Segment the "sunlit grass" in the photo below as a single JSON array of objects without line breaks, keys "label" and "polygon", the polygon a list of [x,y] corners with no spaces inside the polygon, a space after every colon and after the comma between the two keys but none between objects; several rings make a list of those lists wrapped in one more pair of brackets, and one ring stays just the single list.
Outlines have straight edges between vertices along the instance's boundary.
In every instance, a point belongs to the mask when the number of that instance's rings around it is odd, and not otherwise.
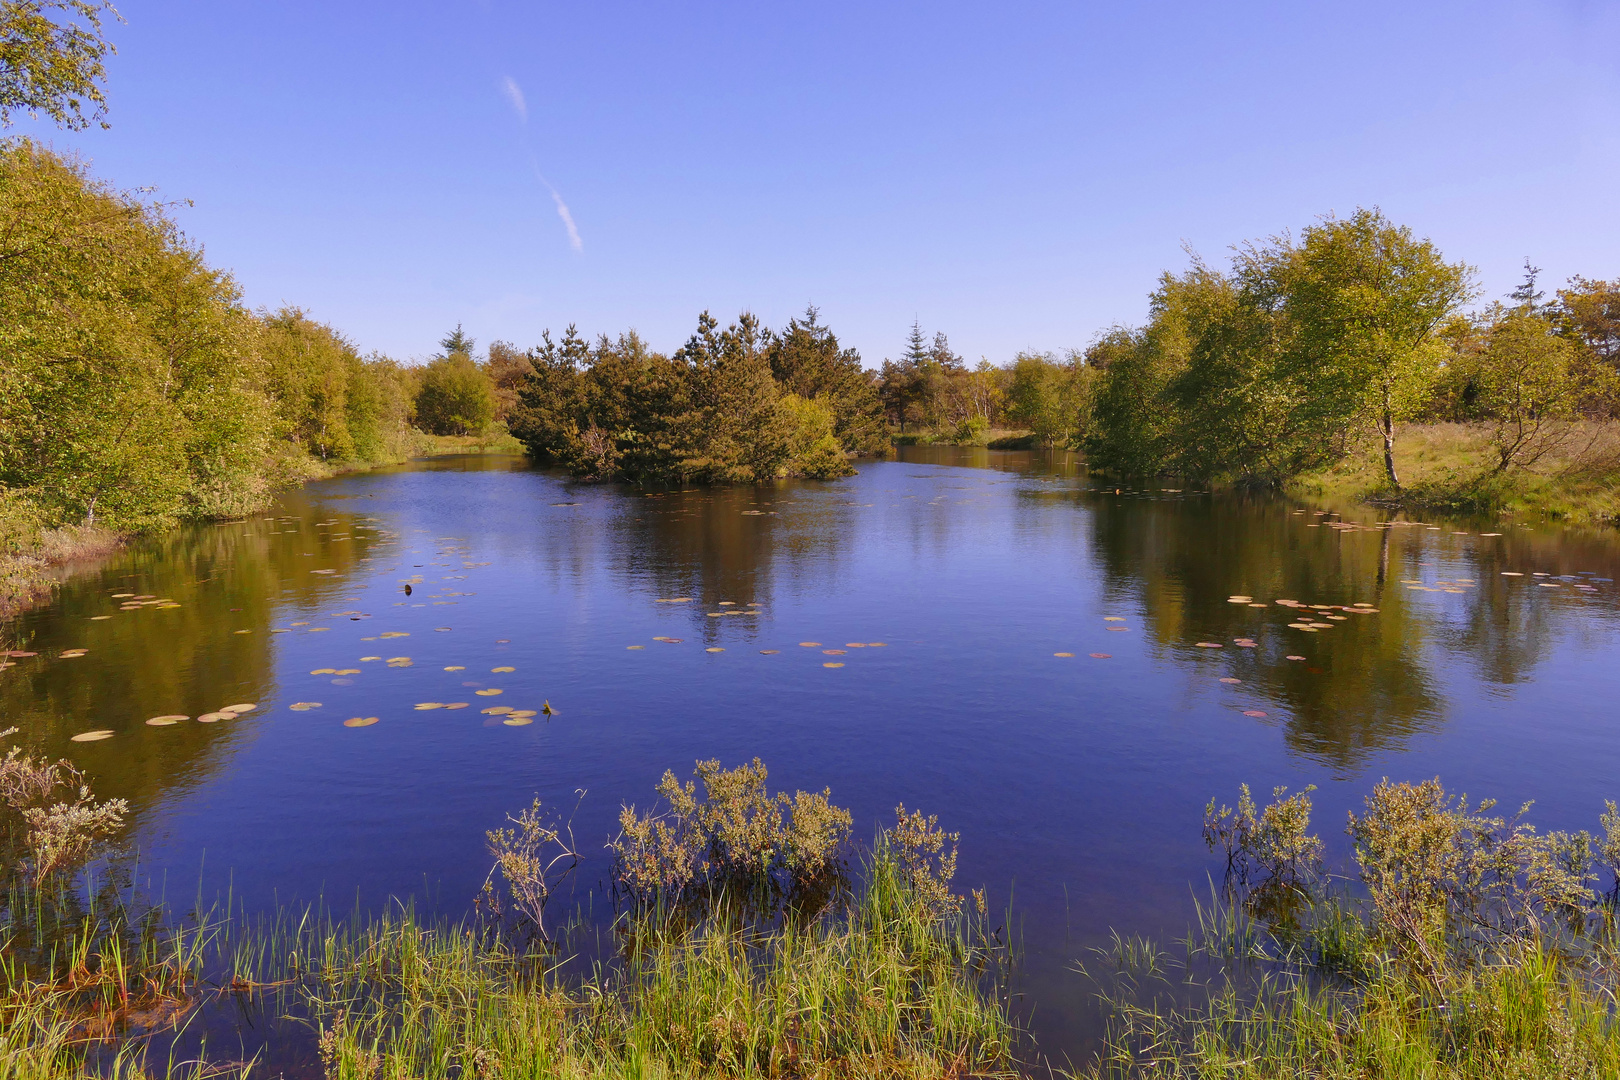
[{"label": "sunlit grass", "polygon": [[1491,448],[1482,426],[1451,423],[1412,425],[1398,429],[1396,458],[1403,491],[1391,490],[1384,473],[1381,442],[1365,441],[1331,469],[1299,478],[1295,489],[1328,498],[1397,502],[1414,508],[1432,508],[1471,512],[1539,513],[1581,523],[1620,519],[1620,422],[1586,422],[1576,425],[1564,444],[1531,467],[1493,476]]}]

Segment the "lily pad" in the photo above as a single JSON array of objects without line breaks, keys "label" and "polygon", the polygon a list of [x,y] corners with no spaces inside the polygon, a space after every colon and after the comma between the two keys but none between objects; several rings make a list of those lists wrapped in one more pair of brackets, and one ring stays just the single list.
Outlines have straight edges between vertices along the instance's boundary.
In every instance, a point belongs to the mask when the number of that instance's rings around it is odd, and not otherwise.
[{"label": "lily pad", "polygon": [[330,668],[323,668],[319,669],[312,669],[310,672],[311,675],[325,675],[336,674],[336,669]]},{"label": "lily pad", "polygon": [[515,671],[515,667],[509,666],[499,666],[491,669],[491,673],[509,673]]},{"label": "lily pad", "polygon": [[1090,657],[1100,659],[1105,659],[1112,658],[1111,654],[1094,652],[1089,654]]},{"label": "lily pad", "polygon": [[706,652],[711,653],[720,653],[726,650],[722,647],[710,647],[705,649]]},{"label": "lily pad", "polygon": [[204,713],[196,717],[196,721],[200,723],[214,723],[220,720],[236,719],[236,714],[222,711]]},{"label": "lily pad", "polygon": [[487,715],[502,715],[510,713],[514,711],[510,706],[493,706],[481,710],[481,713]]},{"label": "lily pad", "polygon": [[780,653],[780,650],[774,649],[759,650],[762,655],[775,655]]},{"label": "lily pad", "polygon": [[502,694],[503,690],[496,688],[486,689],[476,690],[475,694],[479,696],[494,696]]},{"label": "lily pad", "polygon": [[457,710],[469,707],[469,703],[465,702],[451,702],[444,705],[445,710]]},{"label": "lily pad", "polygon": [[322,707],[322,703],[316,702],[297,702],[290,705],[289,708],[294,711],[305,711],[316,708]]},{"label": "lily pad", "polygon": [[1061,658],[1073,658],[1075,654],[1068,652],[1057,652],[1052,655]]},{"label": "lily pad", "polygon": [[356,728],[370,726],[379,722],[380,718],[375,716],[370,717],[353,717],[343,721],[343,726],[352,728]]},{"label": "lily pad", "polygon": [[424,711],[444,708],[444,703],[434,702],[417,703],[414,707],[416,711]]},{"label": "lily pad", "polygon": [[177,714],[158,716],[148,719],[145,723],[149,726],[171,726],[185,720],[189,719],[189,716]]},{"label": "lily pad", "polygon": [[1243,715],[1254,718],[1265,718],[1269,715],[1265,711],[1259,710],[1245,710]]},{"label": "lily pad", "polygon": [[113,737],[116,733],[111,730],[94,730],[78,734],[71,737],[71,741],[78,742],[90,742],[99,741]]},{"label": "lily pad", "polygon": [[243,703],[225,706],[217,711],[238,714],[242,714],[253,711],[258,707],[256,703]]},{"label": "lily pad", "polygon": [[800,647],[813,647],[818,648],[822,646],[820,642],[807,641],[798,643]]},{"label": "lily pad", "polygon": [[825,668],[840,668],[846,665],[841,662],[828,662],[821,665]]},{"label": "lily pad", "polygon": [[534,722],[532,717],[519,717],[509,716],[501,722],[507,726],[526,726]]}]

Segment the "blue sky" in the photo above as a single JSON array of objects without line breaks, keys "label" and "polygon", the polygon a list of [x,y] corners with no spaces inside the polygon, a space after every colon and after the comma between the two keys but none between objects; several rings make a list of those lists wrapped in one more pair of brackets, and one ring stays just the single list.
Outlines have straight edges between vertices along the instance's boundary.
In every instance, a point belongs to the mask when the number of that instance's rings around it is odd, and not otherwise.
[{"label": "blue sky", "polygon": [[[573,321],[588,335],[635,327],[658,349],[678,347],[706,307],[725,320],[746,307],[776,326],[809,304],[872,365],[899,352],[912,319],[947,333],[958,353],[1003,362],[1019,350],[1081,347],[1112,322],[1141,322],[1157,274],[1185,266],[1182,242],[1220,262],[1231,245],[1373,203],[1473,266],[1490,297],[1512,288],[1528,255],[1547,281],[1619,275],[1620,5],[1612,3],[860,3],[591,3],[126,0],[109,79],[112,130],[69,135],[25,120],[14,128],[78,150],[120,187],[155,185],[161,198],[194,200],[177,217],[215,264],[234,271],[251,305],[298,304],[370,348],[404,359],[425,357],[456,322],[479,339],[529,344]],[[573,217],[577,248],[557,202]]]}]

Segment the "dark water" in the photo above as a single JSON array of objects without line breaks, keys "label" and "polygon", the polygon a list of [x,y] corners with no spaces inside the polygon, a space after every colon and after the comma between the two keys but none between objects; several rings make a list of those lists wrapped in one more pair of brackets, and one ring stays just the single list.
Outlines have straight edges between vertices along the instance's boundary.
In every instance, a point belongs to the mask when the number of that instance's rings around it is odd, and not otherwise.
[{"label": "dark water", "polygon": [[[252,906],[299,899],[378,906],[391,894],[414,894],[445,913],[463,912],[487,871],[481,836],[534,795],[566,809],[589,854],[578,900],[601,905],[606,843],[621,802],[648,803],[660,773],[705,758],[766,761],[775,787],[831,788],[867,838],[903,801],[963,834],[959,885],[988,885],[994,903],[1011,902],[1026,947],[1020,985],[1042,1048],[1055,1055],[1082,1049],[1095,1022],[1087,984],[1069,968],[1110,931],[1181,934],[1213,864],[1199,841],[1200,810],[1209,796],[1317,783],[1318,826],[1339,851],[1344,815],[1380,777],[1430,778],[1514,805],[1533,798],[1542,828],[1594,827],[1604,797],[1620,797],[1619,663],[1615,537],[1498,520],[1379,527],[1375,511],[1344,507],[1346,527],[1284,499],[1104,489],[1074,464],[1016,453],[916,448],[843,482],[640,496],[623,489],[576,486],[510,458],[448,458],[315,484],[287,499],[272,518],[183,531],[129,552],[10,628],[33,656],[0,674],[0,707],[27,743],[81,763],[103,795],[129,798],[143,874],[176,898],[229,889]],[[1311,619],[1332,628],[1300,632],[1279,600],[1376,607],[1376,613]],[[198,714],[240,701],[259,705],[241,719],[147,727],[157,714]],[[558,715],[515,727],[479,710],[493,704],[536,710],[547,701]],[[178,603],[124,611],[117,592]],[[93,728],[117,733],[101,743],[68,741]],[[415,711],[416,702],[461,702],[467,709]]]}]

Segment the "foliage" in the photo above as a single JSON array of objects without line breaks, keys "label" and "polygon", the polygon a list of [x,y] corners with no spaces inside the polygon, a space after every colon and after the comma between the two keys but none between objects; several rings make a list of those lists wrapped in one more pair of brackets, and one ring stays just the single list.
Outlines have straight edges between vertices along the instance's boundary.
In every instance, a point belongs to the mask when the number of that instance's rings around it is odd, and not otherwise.
[{"label": "foliage", "polygon": [[1182,275],[1162,274],[1158,287],[1149,298],[1149,323],[1139,331],[1114,327],[1088,350],[1088,362],[1101,369],[1102,377],[1096,391],[1092,428],[1086,441],[1087,458],[1102,469],[1127,475],[1148,475],[1203,464],[1189,459],[1178,443],[1184,418],[1170,391],[1191,363],[1193,350],[1235,304],[1235,287],[1229,278],[1196,259],[1191,269]]},{"label": "foliage", "polygon": [[[0,833],[5,840],[4,866],[7,871],[20,866],[34,883],[80,867],[90,857],[99,841],[119,831],[128,808],[125,799],[97,801],[80,772],[66,760],[47,762],[22,753],[21,747],[13,746],[0,761],[0,802],[7,812],[0,820]],[[16,734],[16,727],[0,732],[0,738]],[[18,849],[25,854],[18,860]]]},{"label": "foliage", "polygon": [[1576,341],[1591,355],[1611,372],[1620,372],[1620,281],[1594,280],[1575,275],[1570,280],[1567,288],[1557,291],[1558,302],[1551,314],[1558,323],[1562,333]]},{"label": "foliage", "polygon": [[1580,390],[1572,372],[1576,350],[1568,340],[1555,334],[1552,322],[1537,314],[1515,310],[1500,317],[1487,329],[1485,344],[1466,369],[1474,390],[1474,412],[1486,421],[1496,459],[1492,472],[1499,474],[1514,468],[1532,467],[1570,438]]},{"label": "foliage", "polygon": [[[105,76],[104,58],[117,50],[104,38],[102,21],[104,14],[121,19],[110,0],[5,0],[0,5],[0,126],[10,126],[15,112],[46,116],[59,126],[69,130],[83,130],[95,121],[105,128],[106,101],[100,84]],[[92,107],[89,117],[84,116],[86,105]]]},{"label": "foliage", "polygon": [[518,395],[532,370],[529,356],[508,342],[495,340],[489,347],[486,360],[481,366],[491,382],[494,399],[494,419],[499,423],[507,423],[518,404]]},{"label": "foliage", "polygon": [[54,524],[75,520],[136,523],[183,514],[209,481],[245,482],[265,455],[269,411],[250,363],[253,319],[238,306],[235,283],[205,265],[159,208],[90,180],[83,166],[22,139],[0,144],[0,216],[7,224],[0,257],[0,345],[9,359],[0,372],[0,484],[25,492]]},{"label": "foliage", "polygon": [[619,479],[646,485],[693,483],[755,483],[792,475],[826,478],[849,474],[848,454],[874,450],[879,430],[875,393],[852,350],[844,350],[811,310],[779,334],[762,330],[754,317],[745,313],[725,330],[705,311],[696,331],[672,357],[652,352],[634,332],[588,344],[571,325],[560,343],[544,334],[541,346],[528,354],[530,365],[511,415],[510,427],[535,459],[565,465],[581,480]]},{"label": "foliage", "polygon": [[439,435],[483,434],[495,418],[495,394],[492,379],[464,352],[453,352],[432,361],[422,372],[415,402],[415,416],[418,426],[429,433]]},{"label": "foliage", "polygon": [[469,1075],[856,1077],[931,1077],[1008,1072],[1014,1033],[999,991],[1003,950],[970,919],[938,920],[907,891],[892,861],[877,853],[866,867],[864,886],[847,903],[811,921],[760,932],[709,919],[674,929],[629,919],[622,958],[578,982],[526,967],[495,943],[395,916],[353,932],[331,927],[304,950],[322,962],[307,984],[329,1076],[403,1075],[437,1077]]},{"label": "foliage", "polygon": [[899,361],[885,360],[880,371],[879,396],[888,419],[905,435],[909,423],[914,431],[957,433],[975,417],[984,419],[986,429],[992,421],[1002,397],[1002,374],[986,362],[971,370],[952,349],[945,334],[938,331],[930,341],[916,322],[909,332],[906,350]]},{"label": "foliage", "polygon": [[1104,376],[1098,392],[1091,457],[1105,468],[1126,473],[1175,473],[1201,479],[1228,479],[1271,486],[1331,464],[1346,452],[1359,425],[1370,422],[1383,438],[1387,479],[1396,487],[1395,423],[1419,414],[1446,355],[1439,331],[1470,295],[1471,270],[1445,261],[1430,242],[1418,240],[1375,210],[1359,209],[1346,220],[1328,216],[1304,230],[1298,242],[1285,235],[1239,248],[1228,277],[1198,261],[1181,278],[1166,274],[1151,302],[1149,325],[1140,332],[1114,330],[1093,349]]},{"label": "foliage", "polygon": [[896,809],[897,824],[885,839],[894,856],[897,869],[914,896],[938,918],[952,917],[960,912],[961,898],[951,892],[950,887],[957,865],[959,834],[946,832],[939,828],[937,816],[907,811],[902,803]]},{"label": "foliage", "polygon": [[1029,430],[1038,444],[1044,447],[1079,446],[1089,427],[1092,385],[1096,372],[1085,365],[1082,357],[1070,356],[1067,362],[1060,362],[1050,354],[1021,352],[1010,365],[1004,397],[1005,414],[1008,420]]},{"label": "foliage", "polygon": [[810,305],[802,317],[791,319],[783,331],[766,331],[765,350],[771,373],[783,395],[794,395],[805,401],[816,401],[833,416],[833,432],[843,452],[860,455],[880,454],[888,448],[875,381],[863,366],[859,353],[851,348],[842,348],[832,330],[818,322],[819,310]]},{"label": "foliage", "polygon": [[543,815],[541,799],[536,798],[529,808],[507,819],[516,828],[500,828],[486,832],[487,849],[495,861],[483,887],[481,899],[487,910],[498,916],[500,904],[493,883],[494,874],[499,870],[518,916],[528,920],[541,938],[545,938],[544,911],[555,889],[577,866],[580,860],[570,827],[552,822]]},{"label": "foliage", "polygon": [[130,530],[183,518],[237,516],[259,510],[277,487],[303,479],[332,461],[389,459],[402,454],[406,397],[398,369],[386,361],[361,361],[342,337],[293,308],[255,316],[243,308],[231,277],[209,268],[168,216],[168,209],[94,180],[82,164],[26,140],[0,142],[0,346],[8,360],[0,369],[0,486],[9,508],[45,529],[83,523]]},{"label": "foliage", "polygon": [[1246,273],[1265,304],[1283,304],[1290,338],[1281,373],[1302,383],[1308,400],[1327,403],[1316,410],[1328,423],[1345,424],[1369,413],[1384,441],[1387,477],[1392,487],[1400,487],[1394,461],[1395,422],[1412,417],[1425,399],[1443,356],[1436,333],[1472,296],[1472,269],[1461,263],[1447,263],[1430,240],[1416,240],[1408,228],[1395,226],[1377,210],[1359,209],[1347,219],[1328,217],[1304,231],[1301,244],[1274,243],[1271,249],[1248,249],[1243,259]]},{"label": "foliage", "polygon": [[788,453],[792,471],[799,476],[816,479],[831,479],[854,474],[854,469],[835,432],[836,419],[833,410],[820,400],[804,398],[795,393],[787,393],[777,400],[777,408],[788,433]]},{"label": "foliage", "polygon": [[377,462],[397,459],[402,453],[401,437],[408,427],[412,392],[410,381],[398,364],[384,358],[362,359],[353,345],[333,328],[315,321],[299,308],[287,307],[273,313],[261,313],[259,350],[264,362],[267,388],[275,407],[275,435],[323,461]]},{"label": "foliage", "polygon": [[843,874],[842,851],[848,840],[852,820],[848,811],[830,804],[830,788],[820,793],[769,794],[766,767],[757,757],[751,763],[726,771],[716,759],[697,762],[695,775],[703,790],[700,796],[693,780],[682,784],[672,772],[666,772],[656,789],[668,808],[640,816],[632,805],[621,808],[620,835],[613,843],[615,884],[637,903],[676,905],[693,900],[705,903],[728,888],[767,907],[794,902],[836,883]]},{"label": "foliage", "polygon": [[1308,834],[1312,803],[1308,795],[1315,785],[1284,799],[1285,787],[1274,788],[1273,801],[1257,813],[1248,785],[1243,784],[1236,808],[1217,807],[1213,798],[1205,809],[1203,835],[1207,847],[1212,851],[1220,848],[1225,857],[1227,877],[1246,886],[1252,883],[1256,885],[1294,885],[1313,878],[1319,870],[1323,846],[1321,840]]}]

